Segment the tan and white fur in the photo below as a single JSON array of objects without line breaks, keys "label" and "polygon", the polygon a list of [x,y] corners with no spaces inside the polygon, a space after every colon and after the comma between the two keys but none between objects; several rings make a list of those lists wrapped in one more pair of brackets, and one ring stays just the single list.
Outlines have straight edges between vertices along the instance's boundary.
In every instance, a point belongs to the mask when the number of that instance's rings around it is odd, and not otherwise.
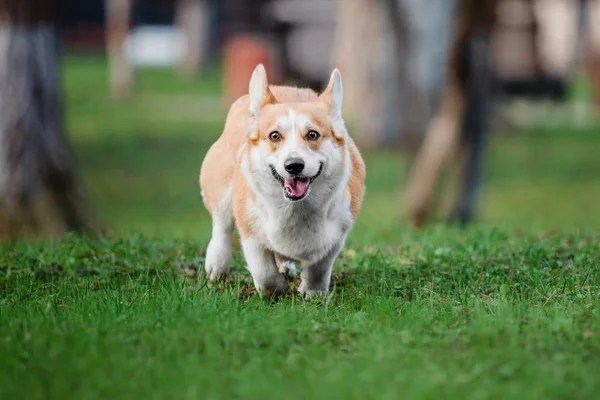
[{"label": "tan and white fur", "polygon": [[365,165],[356,146],[348,134],[341,114],[343,93],[341,75],[337,69],[333,71],[328,86],[319,97],[313,90],[268,85],[265,68],[258,64],[250,80],[249,93],[235,101],[229,110],[223,134],[211,147],[202,164],[200,175],[200,184],[204,203],[212,217],[212,237],[206,252],[205,270],[210,280],[214,280],[228,273],[231,265],[234,222],[240,234],[244,256],[256,288],[261,295],[286,293],[288,286],[284,274],[294,277],[297,267],[301,268],[299,291],[306,297],[326,294],[329,288],[332,268],[359,213],[364,194]]}]

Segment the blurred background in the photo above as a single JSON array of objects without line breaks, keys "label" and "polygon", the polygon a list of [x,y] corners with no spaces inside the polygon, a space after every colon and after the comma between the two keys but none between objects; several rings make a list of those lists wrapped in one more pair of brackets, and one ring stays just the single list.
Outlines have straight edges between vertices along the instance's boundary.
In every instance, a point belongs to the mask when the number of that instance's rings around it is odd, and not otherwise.
[{"label": "blurred background", "polygon": [[516,230],[599,229],[600,221],[600,0],[85,0],[8,0],[0,6],[0,166],[0,234],[8,238],[98,227],[117,236],[137,233],[170,237],[192,237],[205,242],[210,235],[210,220],[202,205],[197,179],[203,156],[221,132],[229,103],[246,93],[250,75],[257,63],[265,64],[271,84],[292,84],[321,90],[334,66],[341,70],[344,81],[344,116],[366,159],[368,175],[365,206],[350,240],[368,243],[375,239],[392,242],[407,226],[452,222],[481,224]]}]

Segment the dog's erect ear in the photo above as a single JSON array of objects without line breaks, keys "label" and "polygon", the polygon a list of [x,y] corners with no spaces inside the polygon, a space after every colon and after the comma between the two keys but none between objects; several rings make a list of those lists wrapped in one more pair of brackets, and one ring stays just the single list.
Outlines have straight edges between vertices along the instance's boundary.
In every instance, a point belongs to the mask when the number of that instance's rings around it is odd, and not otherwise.
[{"label": "dog's erect ear", "polygon": [[334,125],[334,133],[336,137],[341,138],[346,134],[346,130],[344,124],[342,116],[343,88],[341,74],[338,69],[334,69],[331,75],[328,85],[324,91],[320,96],[320,100],[328,106],[330,110],[330,116]]},{"label": "dog's erect ear", "polygon": [[257,123],[259,114],[261,109],[265,104],[274,103],[275,99],[268,86],[267,76],[266,71],[263,65],[259,64],[254,70],[249,83],[249,109],[250,117],[252,122],[248,137],[251,140],[257,140],[259,135]]},{"label": "dog's erect ear", "polygon": [[342,112],[343,90],[341,74],[338,69],[334,69],[331,75],[328,85],[322,94],[321,93],[320,99],[329,106],[330,110],[330,114],[332,119],[342,119]]},{"label": "dog's erect ear", "polygon": [[252,118],[258,118],[259,113],[261,108],[266,104],[274,102],[274,97],[269,89],[268,84],[266,71],[263,65],[259,64],[254,70],[249,83],[249,111]]}]

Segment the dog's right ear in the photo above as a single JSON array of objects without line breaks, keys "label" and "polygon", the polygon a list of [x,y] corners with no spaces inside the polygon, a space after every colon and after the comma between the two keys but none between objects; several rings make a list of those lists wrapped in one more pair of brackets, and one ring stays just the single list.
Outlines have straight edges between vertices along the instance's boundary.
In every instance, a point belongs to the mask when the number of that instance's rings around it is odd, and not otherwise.
[{"label": "dog's right ear", "polygon": [[260,111],[265,104],[269,104],[275,102],[275,99],[268,86],[266,71],[263,65],[259,64],[254,70],[249,83],[249,110],[251,121],[253,122],[248,136],[250,140],[257,140],[259,135],[257,124]]},{"label": "dog's right ear", "polygon": [[255,69],[251,77],[249,85],[249,110],[251,117],[257,119],[261,108],[266,104],[274,102],[274,97],[268,86],[266,71],[263,65],[259,64]]}]

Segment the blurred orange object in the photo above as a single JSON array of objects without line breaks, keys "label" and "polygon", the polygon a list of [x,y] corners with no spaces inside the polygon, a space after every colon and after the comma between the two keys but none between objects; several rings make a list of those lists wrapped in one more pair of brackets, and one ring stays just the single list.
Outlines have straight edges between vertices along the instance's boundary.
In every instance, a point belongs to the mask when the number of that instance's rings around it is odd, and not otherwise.
[{"label": "blurred orange object", "polygon": [[275,65],[272,48],[267,41],[254,38],[244,35],[238,35],[228,40],[223,49],[224,82],[224,100],[228,105],[239,97],[248,93],[248,86],[251,75],[257,64],[261,63],[265,66],[270,82],[276,84],[280,82],[279,75]]}]

